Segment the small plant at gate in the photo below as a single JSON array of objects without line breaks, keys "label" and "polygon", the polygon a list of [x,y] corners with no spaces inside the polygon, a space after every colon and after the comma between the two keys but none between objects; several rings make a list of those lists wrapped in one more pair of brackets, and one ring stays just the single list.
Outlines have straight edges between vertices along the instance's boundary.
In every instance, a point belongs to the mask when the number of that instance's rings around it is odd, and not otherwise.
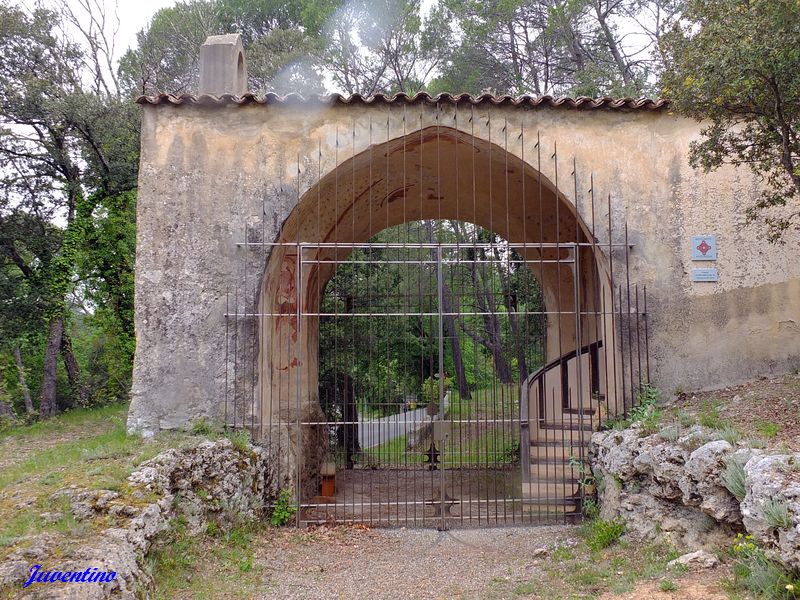
[{"label": "small plant at gate", "polygon": [[632,408],[629,412],[629,420],[633,423],[639,423],[644,434],[650,434],[654,433],[658,430],[661,417],[661,411],[657,406],[660,396],[657,389],[648,384],[643,384],[637,394],[637,399],[638,405]]},{"label": "small plant at gate", "polygon": [[584,495],[589,496],[595,495],[596,487],[596,480],[589,465],[575,456],[570,456],[569,461],[570,467],[575,471],[578,476],[578,483],[580,486]]},{"label": "small plant at gate", "polygon": [[625,526],[622,520],[618,518],[607,520],[600,518],[588,521],[584,524],[583,532],[587,544],[592,551],[598,551],[609,547],[616,543],[622,536],[625,532]]},{"label": "small plant at gate", "polygon": [[598,518],[600,513],[600,508],[597,502],[594,498],[586,498],[582,504],[582,512],[584,517],[588,520],[594,520]]},{"label": "small plant at gate", "polygon": [[285,525],[290,521],[297,510],[292,500],[292,491],[288,488],[283,488],[279,493],[278,497],[274,504],[270,519],[270,523],[274,526],[279,527]]}]

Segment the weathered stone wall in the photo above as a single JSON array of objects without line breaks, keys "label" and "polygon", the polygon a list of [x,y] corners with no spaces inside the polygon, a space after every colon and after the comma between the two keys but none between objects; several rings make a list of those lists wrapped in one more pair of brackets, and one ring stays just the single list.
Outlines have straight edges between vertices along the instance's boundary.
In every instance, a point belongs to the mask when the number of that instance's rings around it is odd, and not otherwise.
[{"label": "weathered stone wall", "polygon": [[168,450],[141,464],[128,478],[129,488],[122,494],[107,490],[62,490],[55,495],[68,499],[74,518],[89,524],[96,519],[112,520],[116,525],[81,540],[80,545],[60,534],[42,533],[11,553],[0,565],[0,590],[9,589],[19,590],[29,577],[28,569],[33,563],[61,571],[84,571],[88,566],[116,574],[116,580],[107,583],[33,584],[23,592],[22,598],[48,598],[86,600],[113,598],[130,600],[150,596],[152,582],[145,563],[146,554],[168,536],[178,518],[185,522],[189,534],[203,532],[212,520],[223,530],[233,524],[261,519],[277,494],[280,483],[276,481],[267,450],[257,446],[235,447],[228,438],[215,441],[206,441],[187,448]]},{"label": "weathered stone wall", "polygon": [[[136,303],[137,344],[129,428],[146,433],[182,426],[199,417],[221,419],[225,396],[225,329],[226,289],[248,282],[238,310],[255,308],[267,258],[264,252],[244,251],[236,242],[275,240],[300,200],[347,159],[359,155],[374,145],[440,125],[505,149],[533,170],[536,156],[533,143],[537,131],[541,139],[543,178],[552,184],[556,178],[551,152],[558,143],[561,194],[574,211],[572,157],[577,163],[577,190],[588,190],[594,173],[595,207],[585,193],[579,197],[577,210],[586,224],[594,211],[598,243],[608,244],[606,194],[611,193],[612,241],[620,243],[626,221],[630,232],[631,285],[647,286],[652,374],[655,385],[669,393],[679,386],[697,389],[733,384],[757,373],[784,372],[799,366],[800,264],[795,260],[799,233],[789,232],[784,246],[767,246],[761,226],[744,224],[744,209],[756,200],[760,188],[746,169],[724,168],[708,176],[690,168],[686,159],[690,142],[699,136],[699,125],[668,112],[593,110],[482,104],[455,106],[449,103],[332,104],[311,101],[267,104],[144,105],[138,216]],[[690,235],[716,233],[719,246],[719,283],[691,283]],[[538,207],[539,197],[528,187],[512,201]],[[341,193],[350,198],[348,173],[341,172]],[[623,272],[614,271],[614,285],[625,283]],[[305,390],[307,406],[313,405],[313,390]],[[269,344],[269,334],[261,332],[262,344]]]},{"label": "weathered stone wall", "polygon": [[[762,451],[734,445],[718,438],[719,433],[699,426],[688,428],[672,441],[661,434],[645,435],[638,424],[626,429],[595,433],[592,439],[592,467],[596,480],[601,513],[604,518],[622,517],[628,530],[645,539],[670,541],[680,548],[697,549],[717,549],[730,546],[735,533],[746,530],[788,568],[800,569],[800,455],[767,455]],[[721,476],[729,459],[744,465],[746,495],[740,503],[726,487]],[[789,521],[781,526],[772,525],[765,515],[764,507],[770,502],[785,505]]]}]

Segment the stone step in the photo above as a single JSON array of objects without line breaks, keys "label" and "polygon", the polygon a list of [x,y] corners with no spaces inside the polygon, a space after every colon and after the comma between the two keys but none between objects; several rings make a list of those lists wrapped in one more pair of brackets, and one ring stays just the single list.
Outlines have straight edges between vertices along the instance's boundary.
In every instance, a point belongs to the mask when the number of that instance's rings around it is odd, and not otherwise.
[{"label": "stone step", "polygon": [[[571,456],[577,459],[586,458],[588,454],[588,444],[581,444],[568,441],[562,444],[559,440],[551,443],[545,442],[536,442],[532,443],[529,453],[531,460],[538,459],[548,460],[549,459],[564,459],[569,460]],[[580,452],[583,448],[583,453]]]},{"label": "stone step", "polygon": [[533,481],[522,484],[522,495],[525,500],[540,498],[566,498],[580,496],[580,485],[576,479],[565,480],[558,481]]},{"label": "stone step", "polygon": [[538,431],[531,429],[531,437],[536,440],[545,442],[556,441],[565,441],[570,442],[575,445],[584,444],[589,442],[592,434],[595,430],[589,427],[585,427],[581,429],[557,428],[552,427],[548,428],[540,428]]}]

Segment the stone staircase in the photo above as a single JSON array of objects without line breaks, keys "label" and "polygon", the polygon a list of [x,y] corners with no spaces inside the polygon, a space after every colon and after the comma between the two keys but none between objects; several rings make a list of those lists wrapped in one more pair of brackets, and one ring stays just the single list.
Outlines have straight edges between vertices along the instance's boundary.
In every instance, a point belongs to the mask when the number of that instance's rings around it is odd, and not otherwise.
[{"label": "stone staircase", "polygon": [[[576,521],[582,517],[583,493],[581,482],[588,469],[588,457],[591,434],[599,428],[606,404],[605,387],[589,365],[597,367],[598,361],[596,355],[590,362],[589,354],[598,351],[602,344],[596,343],[583,348],[580,354],[574,352],[548,364],[530,376],[523,388],[523,487],[522,494],[525,510],[532,518],[544,521]],[[583,379],[575,376],[579,366],[585,371]]]}]

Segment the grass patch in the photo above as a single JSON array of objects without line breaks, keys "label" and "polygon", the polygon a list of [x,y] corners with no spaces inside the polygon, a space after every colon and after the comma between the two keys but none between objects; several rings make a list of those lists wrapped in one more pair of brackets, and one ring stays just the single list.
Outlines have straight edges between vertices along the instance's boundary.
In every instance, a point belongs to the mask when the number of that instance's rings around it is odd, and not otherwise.
[{"label": "grass patch", "polygon": [[770,440],[776,437],[780,429],[778,424],[770,421],[764,421],[762,420],[755,423],[755,429],[761,436],[767,440]]},{"label": "grass patch", "polygon": [[0,433],[0,441],[10,438],[16,439],[28,437],[32,438],[48,436],[74,428],[78,429],[91,428],[98,425],[107,423],[111,419],[120,418],[127,413],[128,404],[114,404],[96,408],[78,408],[64,412],[52,418],[27,425],[21,425],[3,429]]},{"label": "grass patch", "polygon": [[745,498],[746,492],[744,465],[740,461],[733,457],[729,457],[726,461],[724,470],[721,475],[721,480],[725,488],[740,502]]},{"label": "grass patch", "polygon": [[[519,392],[518,385],[511,384],[473,391],[470,399],[462,399],[456,389],[451,390],[447,419],[453,421],[447,443],[443,447],[437,446],[441,453],[439,460],[444,467],[463,467],[518,464],[520,459],[519,432],[506,425],[487,422],[498,418],[509,418],[518,414]],[[356,460],[364,466],[377,468],[383,465],[416,465],[426,463],[424,453],[429,450],[430,438],[423,439],[412,448],[408,448],[408,437],[403,435],[369,449],[364,449]]]},{"label": "grass patch", "polygon": [[200,535],[189,535],[184,521],[175,521],[172,537],[166,545],[152,552],[148,558],[150,571],[156,582],[155,597],[159,599],[216,597],[221,589],[229,590],[237,597],[249,597],[264,585],[263,570],[255,561],[253,538],[262,530],[258,524],[241,524],[225,531],[215,527]]},{"label": "grass patch", "polygon": [[754,594],[759,598],[780,599],[784,598],[789,599],[797,598],[800,593],[800,575],[786,570],[781,564],[769,557],[763,549],[753,542],[752,536],[744,536],[738,533],[732,548],[733,561],[732,568],[734,577],[732,587],[734,591],[745,591]]},{"label": "grass patch", "polygon": [[[87,489],[106,489],[125,494],[127,476],[142,462],[149,459],[169,447],[183,446],[197,438],[179,432],[165,432],[146,442],[137,436],[127,436],[125,422],[127,406],[117,405],[91,409],[80,409],[71,411],[44,422],[14,428],[3,433],[3,437],[8,440],[10,449],[24,443],[26,448],[41,448],[23,454],[18,461],[10,464],[0,471],[0,487],[5,493],[0,502],[0,538],[7,543],[1,545],[8,548],[20,537],[47,531],[58,532],[74,537],[81,537],[101,528],[113,525],[113,519],[97,519],[89,523],[75,521],[65,500],[55,505],[51,497],[55,491],[71,485]],[[61,518],[49,520],[40,517],[45,512],[63,514]]]},{"label": "grass patch", "polygon": [[788,505],[785,501],[781,500],[770,499],[765,502],[762,508],[766,521],[772,527],[778,529],[790,529],[792,526],[792,519],[788,509]]},{"label": "grass patch", "polygon": [[739,431],[733,426],[728,424],[723,426],[717,430],[717,434],[719,438],[727,442],[733,446],[737,444],[741,437]]},{"label": "grass patch", "polygon": [[604,520],[606,519],[595,519],[593,520],[588,520],[581,525],[581,534],[584,538],[588,547],[595,552],[609,547],[616,543],[622,536],[625,532],[625,526],[621,519]]},{"label": "grass patch", "polygon": [[669,579],[665,579],[660,582],[659,586],[659,590],[663,592],[673,592],[678,590],[678,586],[673,580]]},{"label": "grass patch", "polygon": [[712,429],[721,429],[723,425],[721,417],[720,408],[722,401],[716,398],[703,401],[697,417],[698,423],[703,426]]}]

